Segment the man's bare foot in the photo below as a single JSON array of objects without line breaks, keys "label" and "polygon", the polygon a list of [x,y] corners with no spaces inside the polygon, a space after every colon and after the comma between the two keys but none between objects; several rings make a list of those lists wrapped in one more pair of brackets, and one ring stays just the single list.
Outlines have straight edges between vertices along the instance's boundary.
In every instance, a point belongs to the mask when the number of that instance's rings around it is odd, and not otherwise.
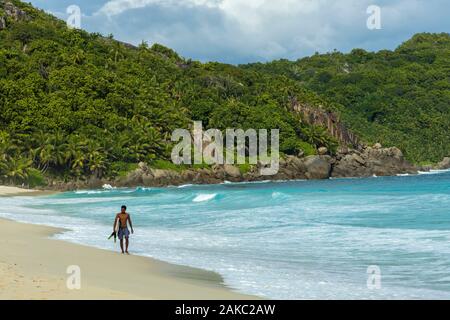
[{"label": "man's bare foot", "polygon": [[127,250],[126,253],[127,255],[131,255],[130,254]]},{"label": "man's bare foot", "polygon": [[125,254],[125,252],[123,251],[120,253]]}]

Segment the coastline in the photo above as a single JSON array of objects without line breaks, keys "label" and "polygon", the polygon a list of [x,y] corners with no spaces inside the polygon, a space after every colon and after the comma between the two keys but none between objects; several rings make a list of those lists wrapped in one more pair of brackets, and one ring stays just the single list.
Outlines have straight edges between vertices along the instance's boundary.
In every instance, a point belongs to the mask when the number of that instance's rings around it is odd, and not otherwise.
[{"label": "coastline", "polygon": [[402,152],[397,147],[383,148],[378,144],[373,147],[366,147],[360,150],[352,150],[342,151],[333,156],[322,154],[303,157],[290,156],[280,158],[278,172],[273,175],[262,175],[260,170],[265,166],[259,163],[244,170],[237,165],[215,165],[209,168],[192,168],[180,170],[168,169],[157,169],[143,162],[137,163],[137,168],[119,176],[99,178],[95,176],[90,176],[72,181],[48,180],[46,185],[39,188],[42,190],[24,189],[11,186],[0,186],[0,196],[8,196],[27,195],[31,192],[35,195],[45,195],[60,192],[103,188],[163,187],[190,185],[216,185],[230,182],[235,183],[245,183],[270,181],[274,182],[304,180],[323,180],[341,178],[360,178],[378,176],[412,175],[440,170],[450,169],[450,157],[446,157],[440,162],[433,165],[426,165],[420,166],[412,164],[405,159]]},{"label": "coastline", "polygon": [[[168,299],[172,300],[187,299],[238,299],[259,299],[256,297],[237,293],[226,287],[221,276],[216,273],[194,268],[175,265],[142,256],[126,256],[119,253],[71,243],[59,240],[51,239],[49,237],[64,230],[55,228],[21,223],[0,218],[0,228],[4,231],[0,248],[0,299],[48,299],[65,300],[88,299],[124,299],[153,300]],[[66,283],[69,276],[66,272],[68,267],[74,265],[79,266],[81,271],[81,290],[68,290]]]},{"label": "coastline", "polygon": [[405,159],[402,152],[397,148],[384,148],[380,146],[367,147],[360,151],[355,150],[339,153],[333,157],[325,154],[302,157],[289,156],[280,159],[278,172],[274,175],[267,176],[261,174],[262,164],[252,166],[243,171],[238,165],[215,165],[210,168],[191,168],[178,171],[171,169],[157,169],[143,162],[137,164],[137,169],[115,178],[104,178],[88,177],[84,180],[70,181],[51,181],[46,189],[60,191],[70,191],[84,189],[98,189],[104,186],[119,187],[163,187],[187,185],[207,185],[220,184],[228,182],[239,183],[270,181],[321,180],[340,178],[359,178],[377,176],[413,175],[422,171],[429,172],[433,170],[444,170],[450,168],[450,158],[448,157],[438,164],[426,166],[417,166],[410,163]]},{"label": "coastline", "polygon": [[57,191],[45,190],[27,189],[11,186],[1,186],[0,184],[0,197],[19,196],[31,196],[48,195],[52,194],[57,193]]},{"label": "coastline", "polygon": [[[37,245],[37,249],[33,247],[23,243],[24,241],[22,236],[19,238],[18,234],[28,235],[28,230],[21,231],[20,229],[16,229],[11,235],[7,233],[1,250],[0,251],[0,272],[3,276],[0,276],[0,299],[5,299],[13,294],[16,299],[100,299],[98,298],[105,299],[183,299],[178,297],[161,298],[160,296],[161,292],[157,292],[157,296],[148,293],[145,295],[141,293],[135,294],[135,289],[127,291],[123,289],[117,289],[117,286],[112,288],[109,284],[110,281],[115,282],[115,276],[110,274],[106,275],[108,280],[104,280],[103,284],[101,285],[88,279],[89,289],[83,292],[83,295],[76,295],[77,291],[67,293],[66,285],[65,282],[67,278],[67,274],[61,268],[55,272],[54,270],[50,275],[45,274],[43,277],[41,274],[37,276],[32,273],[25,273],[19,269],[24,267],[22,265],[23,260],[19,263],[15,260],[17,257],[9,255],[7,263],[3,259],[5,255],[3,249],[11,246],[8,240],[13,239],[15,245],[20,241],[22,246],[21,250],[11,249],[17,251],[18,255],[23,257],[28,255],[28,250],[38,251],[42,249],[38,243]],[[158,265],[164,264],[168,267],[163,267],[162,270],[163,276],[169,275],[169,277],[177,281],[180,277],[180,271],[181,273],[181,279],[184,283],[185,279],[192,280],[197,285],[201,285],[205,284],[209,289],[211,285],[216,289],[218,285],[221,288],[227,288],[223,284],[222,278],[218,275],[212,272],[202,271],[201,269],[205,268],[205,264],[192,264],[187,260],[167,260],[170,261],[180,261],[175,263],[175,265],[163,263],[156,261]],[[400,186],[411,185],[408,181],[413,182],[420,186],[423,182],[428,183],[433,180],[425,177],[418,180],[412,175],[411,180],[403,180],[406,178],[394,179],[367,179],[366,182],[373,186],[373,185],[378,183],[375,181],[390,181],[394,183],[394,185]],[[52,235],[68,229],[61,229],[57,228],[33,226],[26,224],[27,226],[49,230],[46,233],[41,235],[41,238],[45,237],[47,238]],[[229,280],[231,279],[236,279],[234,274],[230,274],[229,272],[222,269],[210,268],[206,263],[206,270],[221,270],[220,273],[227,279],[227,283],[237,283]],[[277,295],[272,295],[272,292],[258,291],[246,290],[244,286],[236,286],[244,291],[242,292],[252,292],[264,296],[277,298]],[[43,257],[40,253],[36,258],[34,256],[29,259],[35,260],[39,263],[39,267],[42,267],[42,258],[46,264],[46,260],[53,260],[53,256],[47,255]],[[96,246],[97,241],[102,241],[105,239],[106,229],[99,233],[93,233],[99,235],[94,242],[90,241],[86,242],[82,241],[77,243],[91,243],[91,245]],[[72,230],[81,230],[81,235],[87,229],[83,227],[79,228],[80,223],[74,224],[69,223],[66,227]],[[155,243],[159,243],[160,240],[165,238],[158,237],[148,242],[144,242],[144,248],[150,248]],[[67,256],[67,252],[76,252],[77,249],[65,248],[67,249],[53,250],[53,254],[58,255],[58,251]],[[124,264],[117,272],[118,274],[124,272],[123,270],[135,273],[133,266],[130,270],[129,266]],[[179,266],[182,265],[193,265],[200,269],[193,269],[199,272],[193,276],[191,272],[192,268]],[[145,278],[149,271],[152,275],[156,274],[159,277],[161,270],[151,270],[147,269],[147,273],[143,272]],[[104,267],[104,261],[103,256],[99,256],[99,260],[101,260],[102,267],[97,267],[102,270],[104,269],[108,269],[111,262],[105,264],[109,265]],[[96,253],[93,255],[98,256],[100,251],[105,252],[104,250],[90,247],[83,244],[81,247],[93,249]],[[15,291],[10,290],[7,296],[1,294],[3,288],[8,288],[9,286],[13,287]],[[61,240],[47,239],[47,241],[71,244],[71,240]],[[148,281],[145,281],[147,287],[158,287],[161,282],[158,280],[156,285]],[[273,193],[271,190],[272,195],[275,194],[277,199],[282,202],[286,199],[277,192]],[[10,230],[9,225],[3,224],[0,218],[0,226],[5,230]],[[25,223],[38,223],[42,219],[34,220],[23,219],[22,221],[29,221]],[[195,258],[199,257],[195,251],[191,251],[190,258]],[[35,245],[37,241],[32,238],[24,240],[25,242],[29,241]],[[15,219],[15,215],[5,215],[5,219]],[[37,295],[35,290],[43,290],[45,295]],[[162,284],[162,288],[175,288],[175,286],[171,286],[166,284]],[[33,197],[32,196],[23,198],[24,201],[31,201]],[[20,205],[21,199],[19,198],[11,199]],[[54,290],[64,290],[63,293],[53,294]],[[448,170],[441,170],[432,173],[435,174],[443,173],[442,171],[448,172]],[[249,297],[247,296],[242,299],[259,299],[256,297]],[[113,251],[106,251],[117,256],[122,256],[117,253],[117,254]],[[215,296],[208,295],[207,299],[216,299]],[[136,283],[145,283],[136,277]],[[82,261],[90,261],[94,258],[90,257],[91,258],[86,258]],[[144,257],[139,257],[144,259],[148,262],[149,260],[154,261],[153,259],[148,259]],[[187,201],[192,202],[193,197],[188,197]],[[165,260],[163,256],[155,255],[160,259]],[[54,224],[63,228],[65,224]],[[419,173],[419,175],[427,175],[431,173]],[[63,263],[69,263],[72,265],[76,263],[69,261]],[[96,281],[99,277],[103,277],[103,274],[97,275]],[[428,294],[427,292],[419,292],[416,294]],[[346,182],[342,181],[337,184],[344,184],[345,187]],[[246,275],[250,278],[254,276],[249,273]],[[412,194],[413,204],[416,196]],[[430,292],[429,294],[439,294],[439,292]],[[337,217],[342,211],[338,210],[337,209]],[[363,191],[368,190],[364,186],[361,190]],[[321,213],[320,205],[316,208],[320,209],[317,212]],[[56,257],[57,261],[61,261],[60,257]],[[424,187],[424,191],[428,192],[427,187]],[[314,209],[314,199],[309,203],[313,204]],[[191,299],[192,295],[191,293],[187,299]],[[31,261],[24,261],[29,265]],[[341,209],[347,210],[344,205]],[[407,233],[403,238],[410,236]],[[339,178],[345,180],[352,178]],[[195,195],[199,192],[194,192],[191,194]],[[7,207],[9,198],[5,203]],[[352,182],[347,182],[347,185],[352,184]],[[8,210],[12,213],[16,211],[13,210]],[[383,204],[379,207],[383,210]],[[78,253],[74,257],[78,259]],[[174,289],[178,293],[180,289]],[[85,270],[84,264],[81,269]],[[326,298],[327,294],[322,292]],[[52,292],[53,296],[47,294]],[[240,299],[242,298],[229,298],[231,299]],[[175,271],[172,267],[178,268]],[[297,194],[305,193],[301,191]],[[18,215],[17,219],[22,219]],[[32,265],[28,267],[34,269]],[[21,213],[18,209],[17,214]],[[11,223],[10,220],[4,220],[6,221]],[[19,285],[20,290],[16,289]],[[208,209],[204,208],[203,212]],[[35,200],[39,201],[39,197]],[[52,237],[56,239],[60,237]],[[278,272],[276,268],[274,272]],[[88,273],[92,273],[90,269]],[[255,275],[259,275],[256,271]],[[280,278],[280,282],[284,279]],[[83,290],[85,289],[83,282]],[[316,192],[319,191],[316,187]],[[74,245],[79,248],[79,245]],[[128,260],[125,255],[125,260]],[[83,275],[83,279],[85,278],[82,270]],[[14,283],[11,281],[15,279]],[[439,179],[435,180],[439,182]],[[324,189],[321,186],[320,189]],[[441,188],[436,190],[442,190]],[[189,210],[185,211],[189,213]],[[13,224],[17,224],[14,221]],[[434,232],[431,229],[430,232]],[[213,262],[213,259],[209,260]],[[142,266],[138,267],[142,269]],[[310,279],[306,279],[307,282]],[[50,282],[52,286],[49,286]],[[54,289],[56,285],[57,289]],[[223,298],[217,298],[218,300]],[[448,179],[448,174],[446,176]],[[358,232],[357,230],[353,232]],[[101,272],[97,270],[96,272]]]}]

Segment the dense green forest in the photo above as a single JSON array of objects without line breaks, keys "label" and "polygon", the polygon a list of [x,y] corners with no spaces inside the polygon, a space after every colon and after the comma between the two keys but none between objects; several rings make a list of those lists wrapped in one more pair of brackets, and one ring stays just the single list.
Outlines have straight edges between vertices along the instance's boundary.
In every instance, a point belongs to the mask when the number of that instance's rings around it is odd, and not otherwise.
[{"label": "dense green forest", "polygon": [[236,66],[219,63],[202,63],[181,57],[173,50],[157,44],[150,47],[145,43],[135,47],[98,34],[69,29],[63,21],[18,0],[10,0],[14,5],[25,12],[25,17],[15,18],[5,13],[0,0],[0,17],[7,25],[0,29],[0,180],[7,183],[45,184],[45,177],[58,177],[65,180],[82,179],[94,175],[98,177],[114,177],[134,168],[141,160],[155,166],[163,166],[170,157],[172,131],[177,128],[189,128],[194,120],[202,120],[205,128],[279,128],[281,133],[281,152],[285,154],[314,154],[319,147],[326,146],[331,154],[336,151],[337,143],[323,128],[311,126],[289,108],[292,99],[340,113],[344,122],[367,142],[381,142],[386,145],[395,145],[405,150],[408,158],[414,161],[436,161],[449,154],[449,67],[449,35],[418,35],[393,52],[368,53],[362,50],[355,50],[349,55],[338,53],[318,55],[295,62],[279,61],[267,64]]},{"label": "dense green forest", "polygon": [[414,162],[437,161],[450,154],[450,39],[449,33],[433,34],[422,33],[416,35],[393,51],[383,50],[375,53],[356,48],[348,54],[337,52],[326,54],[319,54],[296,61],[280,60],[265,64],[258,63],[242,66],[242,68],[274,75],[284,75],[341,106],[342,116],[351,129],[367,142],[380,142],[384,145],[398,147],[404,151],[407,158]]},{"label": "dense green forest", "polygon": [[6,27],[0,33],[0,175],[4,182],[19,183],[26,181],[34,185],[44,182],[44,176],[59,177],[66,180],[92,176],[113,177],[129,170],[141,161],[158,166],[170,158],[172,131],[177,128],[189,128],[194,120],[202,120],[205,128],[280,128],[281,151],[286,154],[313,153],[319,146],[327,146],[331,151],[336,148],[336,141],[323,130],[316,130],[287,110],[287,100],[293,96],[313,104],[331,105],[293,80],[283,76],[274,76],[219,63],[201,63],[182,58],[172,50],[157,44],[150,47],[145,43],[135,47],[113,40],[112,36],[106,37],[68,28],[64,22],[19,1],[11,2],[26,13],[26,18],[16,19],[0,11],[6,22]]}]

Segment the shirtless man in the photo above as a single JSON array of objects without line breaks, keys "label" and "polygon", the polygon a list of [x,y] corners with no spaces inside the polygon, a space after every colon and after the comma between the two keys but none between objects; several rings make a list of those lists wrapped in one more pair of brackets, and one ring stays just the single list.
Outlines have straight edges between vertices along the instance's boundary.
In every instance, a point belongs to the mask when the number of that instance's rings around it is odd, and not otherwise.
[{"label": "shirtless man", "polygon": [[[129,242],[129,235],[130,233],[128,229],[128,223],[131,229],[131,230],[132,235],[134,232],[130,215],[126,212],[127,207],[124,204],[121,208],[121,212],[117,214],[114,223],[114,232],[116,229],[117,223],[119,223],[118,236],[120,240],[120,245],[122,252],[122,254],[127,253],[125,254],[129,254],[128,250]],[[123,239],[125,236],[126,244],[125,250],[124,252]]]}]

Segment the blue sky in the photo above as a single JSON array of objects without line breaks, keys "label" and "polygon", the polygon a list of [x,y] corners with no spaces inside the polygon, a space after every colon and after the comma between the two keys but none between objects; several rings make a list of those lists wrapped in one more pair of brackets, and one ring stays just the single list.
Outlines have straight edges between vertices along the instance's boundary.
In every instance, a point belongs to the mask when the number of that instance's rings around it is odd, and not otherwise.
[{"label": "blue sky", "polygon": [[[113,34],[116,39],[135,44],[146,41],[150,44],[157,42],[174,49],[184,57],[204,61],[218,61],[236,64],[285,58],[293,60],[318,52],[327,52],[335,49],[346,52],[354,48],[363,48],[367,50],[393,49],[417,32],[450,32],[450,9],[449,0],[198,0],[31,0],[32,4],[64,19],[68,17],[66,10],[69,5],[79,5],[82,13],[82,28],[94,32],[99,32],[106,35]],[[369,16],[366,9],[371,5],[378,5],[381,9],[381,30],[368,30],[366,23]]]}]

